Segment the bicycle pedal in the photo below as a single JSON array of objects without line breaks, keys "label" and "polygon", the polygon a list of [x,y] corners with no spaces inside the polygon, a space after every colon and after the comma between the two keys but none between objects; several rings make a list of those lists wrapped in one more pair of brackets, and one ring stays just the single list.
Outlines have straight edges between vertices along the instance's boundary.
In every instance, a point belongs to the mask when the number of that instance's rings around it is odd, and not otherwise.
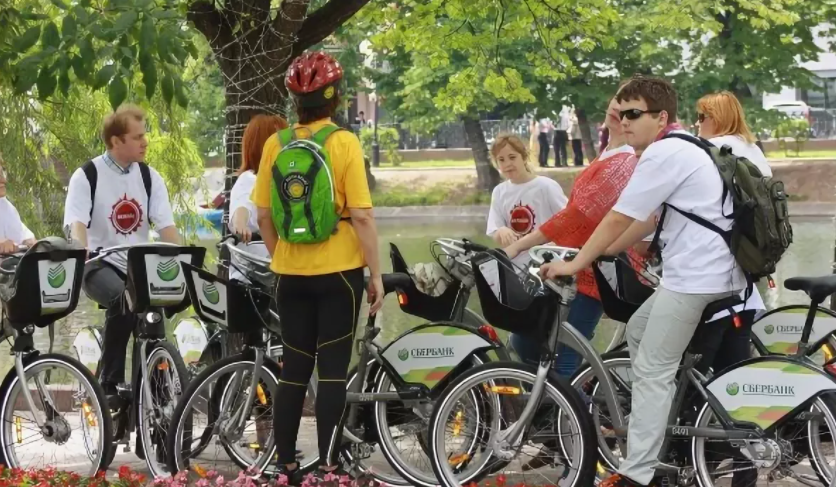
[{"label": "bicycle pedal", "polygon": [[374,452],[374,446],[370,444],[366,443],[361,443],[357,444],[353,444],[349,447],[352,456],[355,460],[358,459],[367,459],[371,457]]}]

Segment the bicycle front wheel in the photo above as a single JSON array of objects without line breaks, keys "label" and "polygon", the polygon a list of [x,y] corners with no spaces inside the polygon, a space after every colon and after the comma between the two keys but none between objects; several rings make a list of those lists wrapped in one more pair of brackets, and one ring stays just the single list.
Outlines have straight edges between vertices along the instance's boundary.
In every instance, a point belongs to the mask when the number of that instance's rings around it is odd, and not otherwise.
[{"label": "bicycle front wheel", "polygon": [[[189,471],[189,481],[197,481],[207,472],[213,470],[227,478],[235,478],[242,469],[252,467],[264,471],[275,455],[275,444],[273,432],[272,402],[277,389],[280,372],[279,365],[269,359],[265,359],[259,372],[257,385],[250,402],[246,401],[255,367],[254,354],[250,350],[221,360],[208,367],[191,382],[175,409],[167,439],[168,463],[169,470],[178,472]],[[239,421],[243,414],[243,426]],[[201,436],[193,436],[193,431]]]},{"label": "bicycle front wheel", "polygon": [[580,396],[566,381],[550,370],[538,405],[516,437],[507,436],[521,419],[520,415],[529,401],[534,400],[531,393],[537,380],[537,368],[517,363],[495,362],[482,365],[466,371],[444,390],[435,405],[430,422],[429,440],[432,465],[441,485],[445,487],[458,486],[489,475],[497,477],[489,483],[586,487],[593,484],[597,457],[595,431]]},{"label": "bicycle front wheel", "polygon": [[134,394],[139,398],[138,409],[138,434],[145,456],[146,463],[153,477],[166,476],[175,473],[168,470],[166,460],[168,456],[166,449],[166,439],[176,405],[183,393],[183,384],[189,383],[189,374],[181,357],[173,345],[163,340],[152,345],[145,365],[148,371],[150,398],[146,392],[146,388],[141,379],[137,381],[139,388]]},{"label": "bicycle front wheel", "polygon": [[[2,449],[3,463],[10,468],[37,469],[55,467],[82,475],[91,476],[106,468],[112,446],[112,421],[106,405],[104,392],[85,366],[76,360],[60,354],[41,354],[34,353],[23,359],[25,377],[23,382],[13,368],[7,375],[0,389],[0,442]],[[24,387],[30,392],[35,408],[31,410],[24,396]],[[38,421],[44,426],[39,428]]]}]

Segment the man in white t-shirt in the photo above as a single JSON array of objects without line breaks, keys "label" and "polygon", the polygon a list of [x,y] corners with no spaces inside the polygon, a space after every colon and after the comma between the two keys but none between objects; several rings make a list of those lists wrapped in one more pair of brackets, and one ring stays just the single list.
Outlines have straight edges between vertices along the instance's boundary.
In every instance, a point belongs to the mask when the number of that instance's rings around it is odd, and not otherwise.
[{"label": "man in white t-shirt", "polygon": [[[150,241],[150,226],[152,222],[162,241],[179,244],[181,239],[176,228],[165,182],[158,172],[144,163],[148,142],[146,138],[145,115],[140,108],[130,105],[123,105],[104,120],[102,138],[107,148],[105,153],[93,159],[74,172],[70,180],[65,208],[64,225],[72,240],[89,250],[104,249],[120,245],[146,243]],[[124,382],[126,351],[128,342],[137,318],[129,312],[123,302],[127,269],[126,253],[118,253],[90,264],[85,269],[83,289],[89,297],[107,309],[106,314],[102,362],[103,366],[101,383],[108,397],[116,394],[116,385]]]},{"label": "man in white t-shirt", "polygon": [[[723,238],[718,234],[690,220],[677,211],[668,211],[661,234],[664,279],[657,291],[641,306],[628,323],[627,336],[634,375],[632,403],[628,435],[628,453],[617,474],[601,483],[599,487],[630,487],[651,485],[674,394],[674,378],[682,357],[708,304],[733,295],[745,288],[746,280]],[[634,173],[613,209],[605,218],[573,261],[545,265],[541,272],[546,278],[575,274],[592,263],[600,255],[633,245],[655,229],[655,213],[664,203],[697,215],[727,231],[733,222],[722,215],[731,213],[731,200],[722,201],[723,183],[711,158],[695,144],[676,138],[660,140],[665,134],[682,129],[675,122],[677,109],[676,93],[669,83],[661,79],[640,77],[631,80],[619,91],[620,112],[628,144],[642,155]],[[626,231],[629,238],[621,238]]]}]

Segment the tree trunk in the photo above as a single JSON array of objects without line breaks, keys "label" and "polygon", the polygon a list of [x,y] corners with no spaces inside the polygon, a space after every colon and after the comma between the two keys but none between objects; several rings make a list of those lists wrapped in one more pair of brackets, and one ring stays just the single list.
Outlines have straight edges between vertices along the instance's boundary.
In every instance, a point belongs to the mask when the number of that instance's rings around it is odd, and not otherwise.
[{"label": "tree trunk", "polygon": [[489,153],[484,133],[479,120],[477,117],[465,117],[463,120],[465,132],[471,147],[475,163],[477,175],[477,187],[481,190],[488,191],[492,191],[494,187],[500,183],[500,175],[490,162]]},{"label": "tree trunk", "polygon": [[593,138],[591,129],[585,110],[581,108],[577,108],[575,113],[577,117],[580,128],[584,149],[584,153],[588,161],[592,162],[597,155],[597,151],[596,147],[597,143],[597,138]]}]

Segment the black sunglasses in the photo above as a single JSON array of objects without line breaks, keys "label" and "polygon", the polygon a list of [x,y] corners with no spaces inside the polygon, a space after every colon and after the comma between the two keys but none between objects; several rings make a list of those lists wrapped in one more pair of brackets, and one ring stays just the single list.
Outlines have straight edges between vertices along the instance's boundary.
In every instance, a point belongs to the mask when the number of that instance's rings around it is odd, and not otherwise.
[{"label": "black sunglasses", "polygon": [[629,120],[636,120],[646,113],[653,114],[657,114],[661,112],[661,110],[648,110],[632,109],[619,111],[621,121],[625,118]]},{"label": "black sunglasses", "polygon": [[699,123],[703,123],[707,117],[704,113],[698,113],[698,114],[697,118]]}]

